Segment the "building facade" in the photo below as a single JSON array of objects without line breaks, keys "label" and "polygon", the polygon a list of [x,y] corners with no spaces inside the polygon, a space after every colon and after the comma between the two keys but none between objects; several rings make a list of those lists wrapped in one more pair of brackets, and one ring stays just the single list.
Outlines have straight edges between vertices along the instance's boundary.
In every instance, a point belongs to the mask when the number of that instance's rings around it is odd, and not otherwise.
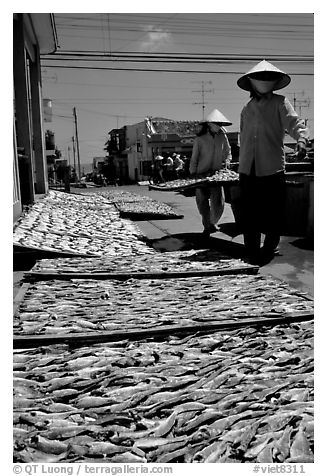
[{"label": "building facade", "polygon": [[40,55],[56,52],[57,46],[57,38],[53,15],[42,13],[13,13],[13,81],[14,103],[14,137],[13,146],[14,150],[13,183],[13,218],[15,222],[20,215],[24,204],[30,204],[34,202],[35,194],[47,193],[48,189],[47,164],[45,150],[45,139],[43,123],[43,107],[40,60]]}]

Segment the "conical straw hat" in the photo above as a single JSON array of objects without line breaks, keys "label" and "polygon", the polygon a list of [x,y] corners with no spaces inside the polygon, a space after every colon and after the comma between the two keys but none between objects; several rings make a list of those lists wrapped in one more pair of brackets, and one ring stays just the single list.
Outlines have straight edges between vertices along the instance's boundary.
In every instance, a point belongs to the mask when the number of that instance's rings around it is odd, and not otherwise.
[{"label": "conical straw hat", "polygon": [[218,125],[225,126],[232,125],[232,122],[224,116],[221,112],[216,109],[215,109],[210,113],[209,113],[207,117],[203,120],[199,122],[201,123],[210,122],[214,122],[220,124]]},{"label": "conical straw hat", "polygon": [[238,79],[237,83],[239,87],[247,91],[251,91],[251,86],[249,78],[252,74],[266,71],[271,72],[277,73],[280,75],[280,79],[276,81],[276,85],[274,86],[274,90],[278,90],[283,88],[287,86],[291,81],[290,76],[267,61],[263,60],[256,65],[240,78]]}]

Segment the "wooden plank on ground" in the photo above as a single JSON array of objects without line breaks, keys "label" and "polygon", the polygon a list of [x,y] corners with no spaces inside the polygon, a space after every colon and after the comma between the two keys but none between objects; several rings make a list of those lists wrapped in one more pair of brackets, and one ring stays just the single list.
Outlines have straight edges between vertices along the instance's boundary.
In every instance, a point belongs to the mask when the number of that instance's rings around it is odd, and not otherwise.
[{"label": "wooden plank on ground", "polygon": [[161,272],[137,272],[125,273],[121,272],[117,273],[111,273],[101,272],[97,273],[59,272],[33,271],[24,273],[24,280],[31,282],[51,280],[89,279],[100,280],[106,280],[113,279],[117,280],[138,279],[158,279],[181,278],[196,277],[229,275],[250,274],[257,274],[260,268],[256,266],[245,266],[243,267],[209,270],[201,270]]},{"label": "wooden plank on ground", "polygon": [[31,348],[59,344],[68,344],[74,346],[79,346],[124,340],[128,339],[133,341],[151,338],[162,338],[171,335],[183,335],[193,333],[235,329],[244,327],[259,326],[272,326],[313,320],[313,313],[296,313],[285,316],[268,316],[252,317],[235,321],[217,321],[208,323],[189,326],[180,325],[168,326],[163,326],[156,328],[129,330],[125,329],[121,331],[104,332],[102,331],[98,333],[94,332],[78,333],[56,335],[27,335],[29,336],[14,335],[13,342],[13,349]]},{"label": "wooden plank on ground", "polygon": [[70,257],[82,257],[86,258],[95,257],[99,257],[98,255],[94,254],[73,253],[73,252],[55,250],[39,248],[30,246],[26,246],[21,244],[13,243],[13,249],[14,253],[22,253],[35,254],[35,258],[37,259],[37,256],[40,255],[40,259],[49,257],[50,258],[59,257],[57,258],[63,257],[61,258]]},{"label": "wooden plank on ground", "polygon": [[160,220],[169,220],[180,219],[184,218],[184,215],[180,214],[169,215],[167,214],[159,214],[145,213],[127,212],[119,210],[120,216],[121,218],[125,218],[129,219],[133,221],[139,221]]}]

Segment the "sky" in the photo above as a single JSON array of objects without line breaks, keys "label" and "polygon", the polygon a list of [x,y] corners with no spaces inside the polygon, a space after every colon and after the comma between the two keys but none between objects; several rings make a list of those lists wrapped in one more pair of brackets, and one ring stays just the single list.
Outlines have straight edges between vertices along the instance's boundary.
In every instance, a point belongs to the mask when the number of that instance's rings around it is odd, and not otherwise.
[{"label": "sky", "polygon": [[[74,131],[73,107],[76,107],[81,163],[91,163],[93,157],[105,155],[104,146],[111,129],[142,121],[147,116],[158,116],[176,120],[200,120],[212,110],[217,108],[232,121],[229,131],[239,131],[239,118],[242,107],[248,100],[248,93],[240,89],[236,83],[237,79],[264,58],[292,76],[292,82],[281,92],[289,98],[303,118],[307,119],[312,138],[314,136],[313,89],[313,60],[314,34],[313,13],[195,13],[149,13],[145,11],[131,13],[54,13],[59,47],[55,55],[42,57],[42,83],[43,97],[52,99],[53,121],[45,126],[55,133],[56,144],[65,158],[72,160],[72,138]],[[92,61],[54,60],[56,54],[69,51],[105,54],[150,54],[164,56],[212,55],[229,55],[235,61],[224,63],[156,63],[110,60]],[[249,55],[257,55],[258,59],[244,60]],[[308,55],[309,61],[294,61]],[[293,60],[279,61],[288,54]],[[81,69],[82,65],[98,69]],[[276,55],[278,60],[272,60],[269,55]],[[135,68],[149,71],[131,71]],[[177,70],[180,72],[169,72],[165,70]]]}]

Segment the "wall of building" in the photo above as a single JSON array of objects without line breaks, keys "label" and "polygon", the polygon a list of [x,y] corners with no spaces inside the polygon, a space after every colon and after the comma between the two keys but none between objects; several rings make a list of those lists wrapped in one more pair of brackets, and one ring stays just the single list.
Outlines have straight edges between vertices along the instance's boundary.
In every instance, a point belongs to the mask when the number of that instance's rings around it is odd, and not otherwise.
[{"label": "wall of building", "polygon": [[45,139],[43,125],[43,104],[41,88],[41,78],[40,53],[53,53],[56,48],[56,36],[51,14],[43,14],[15,13],[13,17],[14,87],[14,128],[15,132],[14,151],[14,220],[16,219],[19,208],[21,209],[23,204],[30,204],[34,202],[36,192],[42,194],[48,192],[47,164],[45,150]]}]

